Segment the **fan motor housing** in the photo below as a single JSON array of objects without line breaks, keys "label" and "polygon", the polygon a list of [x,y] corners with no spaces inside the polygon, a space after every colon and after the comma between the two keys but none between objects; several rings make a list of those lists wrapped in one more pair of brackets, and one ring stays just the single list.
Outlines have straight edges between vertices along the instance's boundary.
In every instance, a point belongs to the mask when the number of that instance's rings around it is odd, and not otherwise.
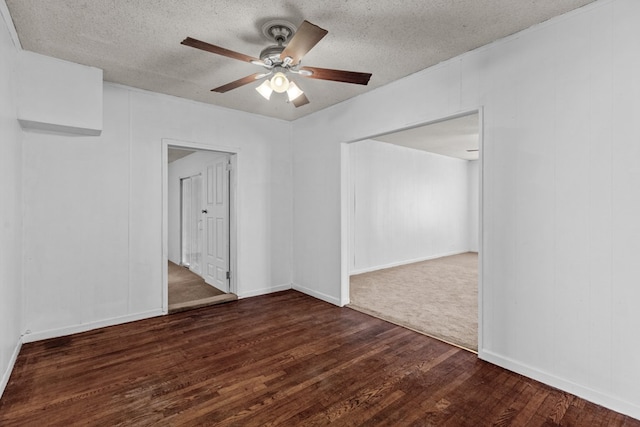
[{"label": "fan motor housing", "polygon": [[284,46],[278,45],[271,45],[261,51],[260,55],[260,59],[268,65],[276,65],[282,62],[280,55],[284,49]]},{"label": "fan motor housing", "polygon": [[271,45],[262,50],[260,54],[260,59],[268,66],[278,66],[284,62],[280,57],[280,56],[290,38],[294,35],[297,30],[296,26],[289,22],[281,19],[266,21],[262,27],[262,32],[265,37],[276,42],[276,45]]},{"label": "fan motor housing", "polygon": [[296,26],[289,22],[281,19],[271,20],[264,23],[262,27],[262,32],[265,37],[270,40],[274,40],[278,45],[287,43],[289,39],[297,30]]}]

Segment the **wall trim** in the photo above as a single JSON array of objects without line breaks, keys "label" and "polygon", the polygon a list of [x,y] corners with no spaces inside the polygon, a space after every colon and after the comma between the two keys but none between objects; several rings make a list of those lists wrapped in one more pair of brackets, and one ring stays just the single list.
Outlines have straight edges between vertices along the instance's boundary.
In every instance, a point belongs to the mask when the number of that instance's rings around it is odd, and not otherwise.
[{"label": "wall trim", "polygon": [[167,145],[167,147],[188,148],[195,150],[204,151],[210,151],[222,153],[230,155],[239,153],[243,150],[239,147],[222,145],[218,145],[212,142],[212,144],[208,144],[205,142],[200,142],[192,141],[170,138],[161,138],[161,142]]},{"label": "wall trim", "polygon": [[270,287],[266,288],[261,288],[256,290],[252,290],[247,292],[238,293],[238,299],[242,299],[247,298],[264,295],[277,292],[288,290],[292,289],[292,285],[290,284],[283,284]]},{"label": "wall trim", "polygon": [[506,369],[575,395],[591,402],[640,420],[640,406],[604,392],[584,386],[563,378],[553,375],[541,370],[515,360],[481,348],[477,356],[481,359]]},{"label": "wall trim", "polygon": [[355,275],[389,268],[430,260],[448,256],[457,255],[473,251],[465,250],[463,251],[456,251],[422,257],[409,260],[405,260],[382,265],[377,266],[369,267],[362,269],[352,270],[348,275]]},{"label": "wall trim", "polygon": [[343,305],[339,299],[334,297],[317,291],[294,283],[291,288],[293,289],[313,297],[324,301],[337,306],[341,307]]},{"label": "wall trim", "polygon": [[9,380],[21,349],[22,344],[22,340],[18,340],[15,347],[8,364],[6,369],[1,378],[0,383],[0,398],[1,398],[9,382]]},{"label": "wall trim", "polygon": [[102,129],[96,129],[79,127],[42,122],[18,118],[21,128],[25,131],[31,131],[49,133],[58,135],[73,136],[100,136],[102,132]]},{"label": "wall trim", "polygon": [[22,343],[26,343],[53,338],[89,331],[95,329],[122,324],[154,317],[161,316],[166,313],[159,309],[128,315],[111,318],[93,322],[36,332],[29,333],[22,336]]},{"label": "wall trim", "polygon": [[12,41],[14,45],[17,50],[22,50],[21,42],[20,41],[11,16],[8,8],[4,0],[0,0],[0,14],[3,18],[5,22],[7,28],[10,34]]}]

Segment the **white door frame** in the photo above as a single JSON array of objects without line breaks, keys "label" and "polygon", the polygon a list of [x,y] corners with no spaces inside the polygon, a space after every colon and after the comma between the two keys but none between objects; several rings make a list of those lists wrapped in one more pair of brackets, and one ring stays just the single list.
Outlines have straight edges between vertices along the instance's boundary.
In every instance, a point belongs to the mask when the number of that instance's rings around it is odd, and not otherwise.
[{"label": "white door frame", "polygon": [[483,347],[483,327],[483,295],[484,235],[483,205],[484,173],[484,134],[483,127],[484,119],[482,106],[474,109],[462,111],[447,116],[411,124],[404,127],[395,128],[364,137],[346,141],[340,144],[341,168],[341,175],[340,180],[341,190],[341,272],[340,307],[350,303],[350,261],[353,257],[353,243],[351,239],[352,232],[351,228],[349,195],[350,191],[349,185],[350,177],[350,157],[349,144],[356,142],[375,138],[379,136],[437,123],[477,113],[479,118],[479,190],[478,254],[479,258],[478,265],[478,346],[479,352]]},{"label": "white door frame", "polygon": [[168,314],[168,195],[168,148],[176,148],[191,149],[201,151],[208,151],[228,154],[231,165],[229,192],[230,213],[229,218],[230,225],[229,229],[230,233],[229,240],[230,248],[229,267],[231,274],[229,289],[231,293],[237,294],[239,281],[238,268],[238,202],[238,194],[239,188],[237,171],[240,158],[240,148],[234,147],[212,145],[166,138],[162,138],[162,162],[161,166],[162,174],[161,184],[162,188],[162,227],[161,231],[162,245],[162,314]]}]

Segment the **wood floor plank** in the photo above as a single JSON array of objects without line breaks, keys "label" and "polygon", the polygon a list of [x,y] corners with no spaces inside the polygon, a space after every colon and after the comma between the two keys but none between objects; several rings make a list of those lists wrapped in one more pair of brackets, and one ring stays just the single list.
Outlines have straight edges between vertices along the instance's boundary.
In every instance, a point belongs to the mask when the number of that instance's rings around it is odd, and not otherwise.
[{"label": "wood floor plank", "polygon": [[477,355],[347,308],[339,308],[292,290],[229,303],[23,345],[0,405],[0,426],[55,426],[92,425],[157,426],[169,425],[268,426],[345,425],[390,426],[427,425],[474,426],[611,425],[640,427],[640,422],[477,359]]}]

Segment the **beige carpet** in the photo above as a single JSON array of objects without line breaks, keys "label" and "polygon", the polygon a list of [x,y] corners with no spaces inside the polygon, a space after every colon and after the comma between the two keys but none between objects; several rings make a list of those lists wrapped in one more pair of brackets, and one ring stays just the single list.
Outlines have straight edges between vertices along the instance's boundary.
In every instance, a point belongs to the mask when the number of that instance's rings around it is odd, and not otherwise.
[{"label": "beige carpet", "polygon": [[227,294],[205,283],[204,279],[192,272],[187,268],[179,266],[172,262],[168,262],[168,294],[169,312],[172,313],[230,301],[237,300],[236,294]]},{"label": "beige carpet", "polygon": [[350,283],[350,307],[471,350],[477,351],[478,257],[476,252],[462,254],[351,276]]}]

